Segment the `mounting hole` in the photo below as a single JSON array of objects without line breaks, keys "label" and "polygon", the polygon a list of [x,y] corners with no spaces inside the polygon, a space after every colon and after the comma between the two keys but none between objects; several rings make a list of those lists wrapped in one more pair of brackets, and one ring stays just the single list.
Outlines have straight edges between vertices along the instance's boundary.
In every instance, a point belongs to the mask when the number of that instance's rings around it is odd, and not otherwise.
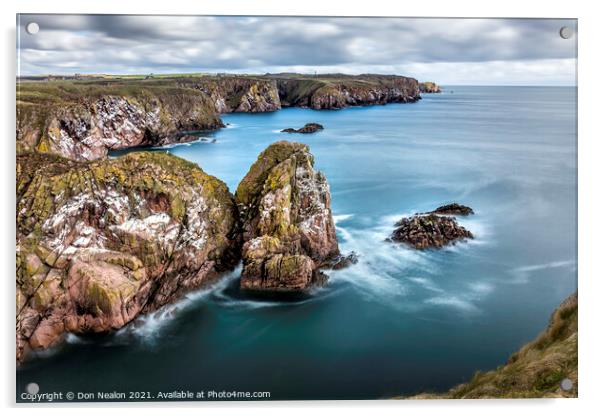
[{"label": "mounting hole", "polygon": [[570,391],[573,387],[573,383],[570,379],[566,378],[562,380],[560,386],[562,390],[566,391]]},{"label": "mounting hole", "polygon": [[572,28],[565,26],[560,29],[559,33],[562,39],[569,39],[573,36],[573,32],[574,33]]},{"label": "mounting hole", "polygon": [[31,22],[27,24],[25,28],[27,33],[31,35],[34,35],[38,33],[40,29],[39,25],[38,24],[34,22]]},{"label": "mounting hole", "polygon": [[29,383],[28,385],[27,383],[26,389],[25,387],[26,392],[32,395],[34,395],[38,393],[40,389],[38,384],[36,383]]}]

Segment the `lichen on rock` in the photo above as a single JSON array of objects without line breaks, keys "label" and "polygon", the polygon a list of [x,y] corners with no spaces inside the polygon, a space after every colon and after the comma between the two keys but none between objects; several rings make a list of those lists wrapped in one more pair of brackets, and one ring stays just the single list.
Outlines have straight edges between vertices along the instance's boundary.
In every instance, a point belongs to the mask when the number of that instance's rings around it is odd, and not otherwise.
[{"label": "lichen on rock", "polygon": [[243,268],[240,288],[255,291],[306,291],[314,285],[325,282],[319,268],[329,260],[340,255],[330,205],[330,191],[324,175],[314,170],[313,165],[314,161],[307,145],[292,142],[280,141],[269,146],[257,159],[239,185],[235,194],[241,215],[244,242],[243,251]]},{"label": "lichen on rock", "polygon": [[28,351],[48,347],[60,341],[66,332],[83,333],[113,330],[124,326],[140,313],[154,310],[174,300],[183,294],[210,282],[220,272],[233,267],[239,258],[238,215],[234,199],[223,182],[205,173],[194,164],[167,154],[144,152],[93,162],[76,162],[38,153],[25,153],[17,157],[17,360],[23,359]]},{"label": "lichen on rock", "polygon": [[157,146],[191,139],[185,132],[204,130],[211,130],[224,126],[210,98],[201,91],[173,87],[144,85],[126,86],[117,83],[95,84],[86,87],[75,84],[66,86],[59,84],[24,83],[19,85],[17,107],[17,152],[34,151],[53,154],[79,161],[94,160],[106,156],[109,150],[129,148],[139,146]]}]

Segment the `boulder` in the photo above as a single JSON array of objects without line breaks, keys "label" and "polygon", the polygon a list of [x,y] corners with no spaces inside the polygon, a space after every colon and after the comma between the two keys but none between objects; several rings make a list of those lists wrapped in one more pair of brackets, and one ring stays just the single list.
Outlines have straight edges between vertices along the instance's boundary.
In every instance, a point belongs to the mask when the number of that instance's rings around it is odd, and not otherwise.
[{"label": "boulder", "polygon": [[314,160],[306,144],[281,141],[273,144],[261,153],[239,185],[235,195],[242,221],[244,245],[242,253],[243,259],[243,268],[240,287],[244,290],[263,292],[301,292],[323,283],[325,279],[318,269],[340,255],[331,211],[329,187],[323,174],[313,169]]}]

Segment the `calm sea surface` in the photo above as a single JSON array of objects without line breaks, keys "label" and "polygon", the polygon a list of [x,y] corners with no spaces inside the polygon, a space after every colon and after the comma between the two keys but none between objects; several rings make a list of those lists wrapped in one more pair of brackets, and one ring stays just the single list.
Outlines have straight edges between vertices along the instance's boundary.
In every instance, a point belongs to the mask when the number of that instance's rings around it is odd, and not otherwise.
[{"label": "calm sea surface", "polygon": [[[238,295],[236,272],[225,277],[213,291],[194,292],[175,305],[141,319],[113,335],[91,338],[70,336],[67,344],[23,365],[17,373],[19,393],[28,382],[38,382],[41,391],[128,391],[214,390],[271,392],[271,399],[340,399],[375,398],[442,390],[469,379],[476,369],[491,369],[505,362],[509,355],[544,329],[551,312],[564,298],[576,290],[576,180],[576,89],[561,87],[447,87],[445,94],[427,95],[417,104],[395,104],[330,111],[287,109],[273,113],[224,115],[228,128],[206,135],[209,141],[161,149],[199,164],[205,171],[224,180],[233,192],[259,153],[272,142],[285,139],[307,143],[331,186],[333,208],[341,249],[358,253],[361,262],[351,268],[331,273],[330,284],[309,299],[296,302],[259,301]],[[401,216],[429,210],[449,201],[470,205],[477,214],[459,221],[476,235],[476,240],[443,250],[418,252],[383,242]],[[285,127],[300,127],[307,122],[321,122],[326,130],[312,135],[278,133]]]}]

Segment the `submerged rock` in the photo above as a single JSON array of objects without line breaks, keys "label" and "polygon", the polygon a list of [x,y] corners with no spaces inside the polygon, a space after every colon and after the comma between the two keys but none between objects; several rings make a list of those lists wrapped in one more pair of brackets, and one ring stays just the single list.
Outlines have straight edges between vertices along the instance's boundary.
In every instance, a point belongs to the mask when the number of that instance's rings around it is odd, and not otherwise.
[{"label": "submerged rock", "polygon": [[323,130],[324,128],[321,124],[315,123],[307,123],[301,128],[297,129],[291,128],[287,128],[281,131],[281,132],[290,133],[304,133],[302,134],[314,133],[318,131]]},{"label": "submerged rock", "polygon": [[438,248],[454,243],[459,240],[470,239],[474,238],[473,234],[458,224],[455,218],[433,214],[419,214],[408,218],[404,218],[395,224],[396,228],[393,232],[389,239],[391,241],[404,243],[408,244],[417,249]]},{"label": "submerged rock", "polygon": [[144,152],[129,154],[119,158],[85,163],[70,161],[56,156],[30,153],[17,156],[17,360],[23,359],[29,350],[44,349],[60,341],[66,332],[79,333],[102,332],[121,328],[141,313],[152,311],[209,282],[220,272],[233,267],[240,255],[238,236],[238,215],[234,199],[223,182],[205,173],[194,164],[167,154]]},{"label": "submerged rock", "polygon": [[457,216],[465,216],[474,214],[474,211],[470,207],[458,204],[459,203],[453,203],[441,206],[430,212],[432,214],[446,215]]},{"label": "submerged rock", "polygon": [[347,255],[339,255],[331,259],[322,266],[325,268],[335,270],[339,270],[350,266],[358,263],[360,257],[353,251]]},{"label": "submerged rock", "polygon": [[330,204],[330,191],[324,175],[313,169],[314,160],[306,144],[281,141],[269,146],[258,158],[237,188],[236,197],[243,225],[243,269],[241,279],[241,289],[262,292],[295,292],[306,291],[312,286],[324,283],[325,277],[318,269],[329,260],[340,256]]}]

